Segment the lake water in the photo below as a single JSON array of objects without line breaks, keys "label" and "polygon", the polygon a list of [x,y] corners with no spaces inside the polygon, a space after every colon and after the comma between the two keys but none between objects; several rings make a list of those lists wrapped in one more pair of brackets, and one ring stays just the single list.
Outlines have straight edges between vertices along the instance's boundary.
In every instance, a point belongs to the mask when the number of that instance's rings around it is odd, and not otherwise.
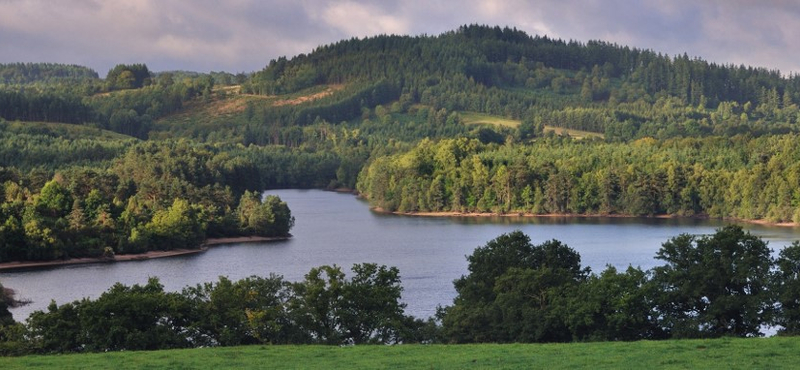
[{"label": "lake water", "polygon": [[[201,254],[153,260],[118,263],[68,266],[43,270],[0,273],[0,283],[19,292],[17,297],[32,300],[33,304],[11,310],[17,320],[24,320],[33,310],[45,310],[52,298],[60,305],[84,297],[96,298],[117,281],[127,285],[146,283],[149,276],[158,277],[167,290],[178,291],[187,286],[215,280],[222,275],[234,280],[253,275],[267,276],[275,272],[290,281],[300,281],[311,268],[325,264],[342,266],[347,274],[354,263],[372,262],[396,267],[400,270],[407,313],[422,318],[434,315],[437,305],[450,305],[455,294],[452,282],[467,272],[466,255],[501,234],[519,229],[531,237],[534,244],[556,238],[579,252],[584,265],[599,273],[608,264],[624,270],[629,265],[648,269],[662,263],[652,258],[663,242],[681,233],[709,234],[725,224],[720,221],[623,218],[532,218],[506,217],[480,218],[434,218],[386,215],[371,212],[365,202],[351,195],[315,190],[279,190],[266,192],[277,195],[287,202],[296,220],[292,238],[288,241],[217,246]],[[800,238],[800,229],[749,225],[742,225],[752,233],[768,240],[771,248],[776,251]]]}]

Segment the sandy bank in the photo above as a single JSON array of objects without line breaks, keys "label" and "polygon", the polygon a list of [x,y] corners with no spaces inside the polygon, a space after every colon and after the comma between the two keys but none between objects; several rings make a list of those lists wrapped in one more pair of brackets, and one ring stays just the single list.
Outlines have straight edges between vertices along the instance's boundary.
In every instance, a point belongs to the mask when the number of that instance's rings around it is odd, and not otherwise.
[{"label": "sandy bank", "polygon": [[[701,215],[692,216],[662,215],[644,216],[617,214],[538,214],[519,212],[499,213],[491,212],[406,212],[388,211],[378,207],[372,208],[373,212],[404,216],[421,217],[472,217],[476,218],[487,217],[522,217],[545,218],[646,218],[669,219],[711,219],[710,217]],[[747,223],[767,226],[786,227],[800,227],[800,223],[790,222],[773,222],[765,220],[753,220],[733,218],[723,218],[720,220],[734,222]]]}]

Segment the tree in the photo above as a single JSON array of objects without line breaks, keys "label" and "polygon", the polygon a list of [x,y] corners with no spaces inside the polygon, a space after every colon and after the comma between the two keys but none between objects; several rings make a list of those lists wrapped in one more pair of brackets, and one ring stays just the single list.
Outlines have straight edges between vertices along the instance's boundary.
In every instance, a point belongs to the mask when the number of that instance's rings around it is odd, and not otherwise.
[{"label": "tree", "polygon": [[191,314],[192,322],[189,329],[192,341],[195,345],[212,346],[220,345],[224,346],[263,343],[289,343],[298,341],[299,335],[294,332],[295,325],[289,320],[287,312],[287,301],[290,293],[286,282],[279,276],[271,275],[266,278],[253,276],[234,282],[225,277],[220,277],[217,283],[207,283],[185,288],[182,293],[191,303]]},{"label": "tree", "polygon": [[294,320],[306,334],[310,342],[329,344],[342,344],[345,338],[343,333],[340,313],[342,292],[344,283],[344,274],[338,266],[313,267],[306,276],[304,281],[292,285],[293,295],[289,302]]},{"label": "tree", "polygon": [[188,303],[179,293],[166,293],[157,278],[149,278],[147,284],[143,286],[137,284],[130,287],[117,283],[95,301],[85,301],[78,306],[78,310],[84,343],[87,349],[96,351],[111,350],[149,350],[175,348],[184,348],[190,345],[183,333],[188,324],[185,313],[190,312]]},{"label": "tree", "polygon": [[661,317],[663,329],[673,337],[717,337],[725,335],[738,336],[761,336],[760,325],[770,322],[772,305],[768,290],[772,259],[766,242],[742,230],[740,226],[731,225],[717,230],[714,235],[698,237],[684,234],[665,242],[655,257],[667,263],[654,269],[653,282],[657,290],[662,292],[656,299],[657,310]]},{"label": "tree", "polygon": [[[392,344],[402,342],[408,332],[407,326],[414,326],[414,321],[403,315],[404,304],[399,303],[401,289],[398,269],[366,263],[353,265],[352,271],[356,274],[348,280],[338,266],[322,266],[311,270],[306,276],[304,281],[292,284],[293,295],[288,302],[293,320],[311,343],[339,344],[346,343],[375,343]],[[408,339],[415,337],[412,332]]]},{"label": "tree", "polygon": [[371,263],[355,264],[352,269],[354,276],[345,284],[342,297],[342,324],[347,337],[355,344],[372,343],[392,344],[401,342],[402,326],[405,318],[403,314],[406,305],[400,302],[402,287],[400,283],[399,270],[394,267],[379,266]]},{"label": "tree", "polygon": [[106,85],[108,90],[131,89],[140,88],[151,83],[151,75],[149,70],[145,64],[132,64],[128,65],[124,64],[118,64],[113,69],[108,72],[106,79]]},{"label": "tree", "polygon": [[238,217],[240,229],[246,234],[252,235],[269,236],[287,236],[294,223],[294,216],[293,218],[287,204],[278,197],[273,195],[268,195],[262,203],[260,195],[255,192],[245,191],[241,198],[236,213]]},{"label": "tree", "polygon": [[438,314],[442,321],[444,337],[451,342],[524,341],[559,341],[568,340],[564,311],[558,297],[572,285],[584,280],[590,270],[581,268],[579,254],[567,246],[555,240],[545,242],[539,245],[531,245],[529,237],[519,230],[490,240],[485,246],[477,248],[467,259],[469,274],[456,280],[454,285],[458,293],[453,305],[440,310]]},{"label": "tree", "polygon": [[115,87],[119,89],[131,89],[135,87],[136,82],[136,78],[130,70],[124,70],[116,77],[116,81],[114,83]]},{"label": "tree", "polygon": [[15,323],[14,322],[12,315],[9,309],[14,307],[19,303],[14,298],[14,292],[10,289],[4,288],[2,284],[0,284],[0,327],[8,325]]},{"label": "tree", "polygon": [[73,198],[69,190],[55,179],[53,179],[45,184],[40,193],[36,201],[37,210],[46,216],[57,218],[66,216],[71,211],[73,202]]},{"label": "tree", "polygon": [[265,213],[273,215],[271,216],[272,222],[269,230],[264,233],[268,236],[288,236],[291,229],[294,225],[295,220],[287,204],[281,200],[278,196],[272,195],[268,195],[262,203],[262,208],[265,208]]},{"label": "tree", "polygon": [[153,247],[165,250],[187,248],[197,248],[205,237],[205,225],[198,219],[196,210],[185,199],[175,199],[172,205],[166,209],[157,211],[150,222],[146,225],[146,229],[150,237],[150,241],[154,243]]},{"label": "tree", "polygon": [[145,286],[137,285],[130,287],[117,283],[95,300],[84,299],[58,306],[52,301],[47,312],[37,311],[31,314],[28,324],[30,332],[30,339],[34,348],[44,352],[68,352],[122,350],[149,350],[187,347],[190,345],[185,334],[188,322],[186,315],[190,310],[189,302],[177,293],[166,293],[157,278],[150,278]]},{"label": "tree", "polygon": [[[542,128],[540,124],[536,124],[538,123],[532,114],[527,114],[522,120],[518,128],[518,135],[520,140],[524,141],[532,139],[536,137],[541,136],[542,132]],[[540,117],[536,117],[540,121]]]},{"label": "tree", "polygon": [[772,288],[777,298],[778,308],[776,313],[775,324],[782,326],[780,333],[791,335],[795,335],[800,334],[800,242],[795,241],[792,245],[785,248],[781,251],[776,262],[777,270],[775,273],[775,280]]},{"label": "tree", "polygon": [[598,276],[592,275],[585,283],[580,285],[568,298],[568,326],[574,340],[607,341],[653,339],[663,338],[663,334],[658,327],[652,299],[654,292],[647,273],[638,268],[629,267],[625,272],[618,272],[613,266],[609,266]]},{"label": "tree", "polygon": [[46,311],[36,311],[31,314],[28,320],[29,340],[33,348],[37,351],[48,353],[78,352],[82,350],[84,344],[80,317],[78,311],[81,301],[77,301],[59,306],[52,300]]}]

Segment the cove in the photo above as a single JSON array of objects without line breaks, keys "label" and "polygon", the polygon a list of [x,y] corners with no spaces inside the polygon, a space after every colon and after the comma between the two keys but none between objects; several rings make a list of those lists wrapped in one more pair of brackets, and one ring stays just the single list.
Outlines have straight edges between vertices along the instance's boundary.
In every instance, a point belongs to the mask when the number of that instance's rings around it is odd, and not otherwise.
[{"label": "cove", "polygon": [[[118,263],[68,266],[48,269],[0,273],[0,283],[16,290],[19,298],[33,300],[31,305],[11,309],[15,319],[22,321],[34,310],[45,310],[51,299],[61,304],[85,297],[96,298],[117,281],[127,285],[146,284],[148,277],[158,277],[167,290],[178,291],[187,286],[216,280],[220,275],[235,280],[252,275],[267,276],[272,273],[284,276],[287,281],[300,281],[311,268],[325,264],[342,266],[349,277],[353,263],[372,262],[396,267],[400,270],[407,313],[422,318],[432,317],[438,305],[450,305],[455,295],[452,281],[467,272],[466,255],[502,233],[520,230],[529,235],[535,244],[556,238],[581,253],[582,265],[600,273],[608,264],[624,270],[630,264],[646,269],[662,264],[653,258],[663,242],[681,233],[709,234],[728,223],[714,220],[586,217],[582,218],[548,217],[422,217],[390,215],[371,212],[366,202],[351,195],[317,190],[276,190],[265,193],[277,195],[287,202],[297,221],[290,240],[263,243],[231,244],[213,247],[204,253],[168,258]],[[800,229],[796,228],[741,224],[745,229],[766,240],[775,253],[800,238]]]}]

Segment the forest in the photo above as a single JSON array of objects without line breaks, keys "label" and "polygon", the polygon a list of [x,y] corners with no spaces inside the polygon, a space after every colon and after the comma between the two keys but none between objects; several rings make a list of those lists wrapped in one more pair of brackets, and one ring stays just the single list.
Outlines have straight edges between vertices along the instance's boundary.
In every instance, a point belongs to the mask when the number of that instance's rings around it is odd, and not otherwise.
[{"label": "forest", "polygon": [[[376,209],[400,213],[433,212],[694,217],[800,223],[800,153],[797,148],[800,95],[800,77],[758,67],[715,63],[684,54],[675,56],[599,41],[566,41],[525,33],[514,28],[467,25],[439,35],[406,36],[386,35],[342,40],[293,57],[276,58],[254,73],[151,71],[145,63],[117,64],[104,77],[87,67],[46,63],[0,63],[0,262],[59,260],[197,247],[208,238],[245,235],[289,236],[294,220],[287,204],[278,198],[259,195],[268,188],[346,189],[360,194]],[[442,342],[620,340],[729,335],[758,336],[753,323],[778,323],[791,333],[789,311],[767,317],[728,318],[691,316],[685,310],[724,310],[695,306],[710,299],[710,291],[664,299],[648,296],[646,286],[674,284],[675,274],[695,265],[678,261],[722,248],[716,239],[684,237],[664,243],[677,249],[659,252],[667,265],[653,271],[605,271],[596,276],[579,267],[579,258],[567,249],[555,249],[578,264],[557,267],[537,258],[491,272],[495,288],[473,293],[469,274],[455,283],[460,297],[430,323],[403,316],[393,293],[400,288],[396,270],[387,266],[357,265],[348,281],[338,267],[321,267],[311,272],[314,282],[288,283],[275,276],[236,282],[225,281],[176,293],[164,292],[157,281],[135,287],[115,286],[101,298],[56,306],[25,325],[26,347],[41,352],[135,348],[174,348],[206,344],[262,343],[407,342],[437,340]],[[336,286],[388,284],[392,325],[357,335],[350,318],[317,317],[302,325],[294,315],[309,316],[296,298],[313,290],[321,295],[335,282]],[[133,296],[163,308],[173,327],[158,326],[113,338],[101,328],[73,328],[87,343],[55,337],[50,327],[71,314],[69,321],[92,324],[97,314]],[[227,313],[193,312],[194,317],[175,317],[189,304],[200,310],[215,294],[232,296],[249,284],[268,290],[258,311],[237,297],[236,333],[215,332]],[[631,317],[642,319],[634,324],[598,311],[603,289],[639,294],[644,302]],[[797,258],[787,255],[758,265],[773,293],[797,273]],[[572,299],[597,305],[565,309],[576,302],[544,302],[555,311],[540,311],[521,299],[533,293],[570,292]],[[546,316],[550,326],[510,327],[504,318]],[[522,252],[536,255],[549,246],[531,246],[519,235],[506,235]],[[759,242],[737,230],[723,229],[720,237],[730,234],[752,246]],[[758,307],[793,307],[791,302],[772,299]],[[11,325],[0,338],[19,338],[21,326]],[[550,277],[564,284],[539,286]],[[560,317],[565,312],[582,312],[581,317]],[[0,312],[15,301],[4,297]],[[639,329],[622,334],[619,328],[632,326]],[[389,280],[376,283],[376,273]]]},{"label": "forest", "polygon": [[659,141],[649,138],[624,143],[589,140],[576,141],[554,137],[523,145],[484,144],[475,139],[446,139],[436,142],[424,140],[408,152],[377,158],[359,176],[358,189],[375,206],[384,210],[404,213],[423,212],[482,212],[536,214],[667,215],[800,222],[800,189],[800,152],[795,144],[798,139],[796,133],[778,136],[765,136],[748,140],[738,137],[675,138]]}]

